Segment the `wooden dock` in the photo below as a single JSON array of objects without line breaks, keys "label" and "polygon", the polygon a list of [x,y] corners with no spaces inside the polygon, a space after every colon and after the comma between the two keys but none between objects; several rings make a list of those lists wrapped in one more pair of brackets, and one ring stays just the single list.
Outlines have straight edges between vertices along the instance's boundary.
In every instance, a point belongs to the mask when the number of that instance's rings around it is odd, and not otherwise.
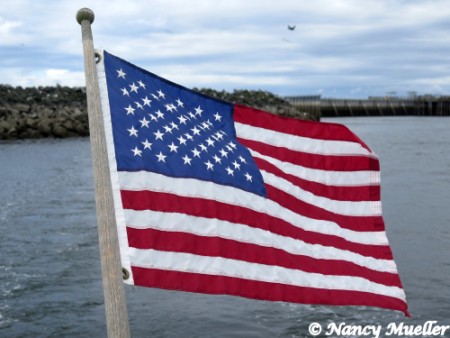
[{"label": "wooden dock", "polygon": [[405,98],[392,97],[380,98],[370,98],[362,100],[354,99],[336,99],[322,98],[319,96],[292,96],[286,98],[291,104],[309,113],[317,114],[322,117],[366,116],[415,116],[450,116],[450,97],[420,96]]}]

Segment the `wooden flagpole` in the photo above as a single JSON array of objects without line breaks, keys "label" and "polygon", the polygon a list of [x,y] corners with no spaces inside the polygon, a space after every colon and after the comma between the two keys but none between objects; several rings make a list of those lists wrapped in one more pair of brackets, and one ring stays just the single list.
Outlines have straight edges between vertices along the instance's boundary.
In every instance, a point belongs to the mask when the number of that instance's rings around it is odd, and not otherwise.
[{"label": "wooden flagpole", "polygon": [[119,248],[109,167],[107,156],[107,151],[100,97],[100,93],[96,69],[95,55],[91,25],[94,20],[94,12],[87,8],[82,8],[77,13],[76,18],[82,29],[82,40],[83,44],[85,73],[91,147],[94,174],[97,218],[104,293],[106,321],[108,337],[130,337],[127,308],[122,277]]}]

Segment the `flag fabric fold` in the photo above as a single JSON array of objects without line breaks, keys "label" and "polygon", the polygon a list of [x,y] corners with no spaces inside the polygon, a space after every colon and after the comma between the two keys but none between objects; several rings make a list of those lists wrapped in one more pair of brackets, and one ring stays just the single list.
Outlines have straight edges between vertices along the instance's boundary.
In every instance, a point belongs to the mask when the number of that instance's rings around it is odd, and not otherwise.
[{"label": "flag fabric fold", "polygon": [[98,67],[98,72],[122,263],[131,275],[125,282],[134,285],[213,294],[225,294],[265,300],[315,304],[373,306],[401,311],[408,315],[405,296],[385,231],[380,198],[380,171],[378,158],[365,143],[343,125],[289,119],[251,108],[214,99],[166,80],[104,51]]}]

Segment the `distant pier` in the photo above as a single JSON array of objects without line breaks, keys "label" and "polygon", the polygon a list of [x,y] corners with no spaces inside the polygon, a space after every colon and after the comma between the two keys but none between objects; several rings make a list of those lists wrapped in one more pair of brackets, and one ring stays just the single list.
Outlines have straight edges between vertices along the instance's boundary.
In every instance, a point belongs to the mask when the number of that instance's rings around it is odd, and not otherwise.
[{"label": "distant pier", "polygon": [[322,117],[368,116],[450,116],[450,96],[441,97],[431,96],[418,96],[405,98],[395,97],[376,97],[365,99],[335,99],[323,98],[319,95],[315,96],[293,96],[285,97],[291,104],[303,111],[316,114]]}]

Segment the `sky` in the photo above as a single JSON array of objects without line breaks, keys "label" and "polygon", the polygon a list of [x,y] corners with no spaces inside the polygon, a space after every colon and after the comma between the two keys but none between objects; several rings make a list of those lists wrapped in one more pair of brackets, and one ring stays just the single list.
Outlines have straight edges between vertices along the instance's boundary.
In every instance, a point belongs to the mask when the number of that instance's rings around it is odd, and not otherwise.
[{"label": "sky", "polygon": [[[95,47],[107,51],[151,72],[187,87],[208,88],[231,91],[235,89],[265,90],[281,96],[320,95],[324,98],[366,98],[370,96],[407,96],[413,94],[450,95],[450,17],[449,0],[198,0],[98,0],[90,1],[68,0],[3,0],[0,9],[0,84],[25,87],[58,85],[76,87],[85,85],[81,31],[75,17],[79,8],[88,7],[95,12],[95,20],[92,26]],[[288,25],[295,26],[295,30],[289,30]]]}]

